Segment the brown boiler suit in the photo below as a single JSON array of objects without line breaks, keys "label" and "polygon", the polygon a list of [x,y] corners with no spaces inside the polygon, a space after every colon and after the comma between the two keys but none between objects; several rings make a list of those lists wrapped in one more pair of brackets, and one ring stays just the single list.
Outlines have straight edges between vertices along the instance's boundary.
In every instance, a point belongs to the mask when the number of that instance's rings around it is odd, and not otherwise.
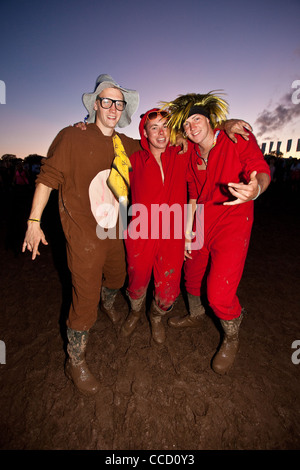
[{"label": "brown boiler suit", "polygon": [[[97,235],[97,223],[104,226],[109,217],[102,207],[114,207],[114,213],[109,226],[118,224],[118,203],[107,186],[106,182],[114,157],[112,136],[104,136],[96,124],[90,124],[85,131],[75,127],[69,127],[62,130],[55,138],[49,149],[48,155],[43,164],[37,182],[59,191],[59,208],[62,225],[66,239],[68,264],[72,277],[72,302],[67,323],[69,328],[80,331],[89,330],[96,322],[102,284],[111,289],[117,289],[123,286],[126,274],[125,257],[123,239],[117,238],[100,239]],[[128,156],[140,149],[139,142],[122,134],[118,134]]]}]

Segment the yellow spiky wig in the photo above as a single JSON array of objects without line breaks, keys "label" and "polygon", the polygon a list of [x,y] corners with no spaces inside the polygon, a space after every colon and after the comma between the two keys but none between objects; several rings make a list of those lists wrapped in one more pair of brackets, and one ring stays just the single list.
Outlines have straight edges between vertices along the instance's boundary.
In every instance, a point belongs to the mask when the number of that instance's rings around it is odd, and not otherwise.
[{"label": "yellow spiky wig", "polygon": [[228,103],[214,92],[212,91],[205,94],[198,94],[192,93],[184,95],[179,95],[174,101],[168,102],[162,102],[163,106],[163,109],[167,109],[170,114],[168,121],[168,125],[171,131],[170,136],[170,142],[173,146],[176,141],[176,136],[178,132],[182,132],[182,128],[183,124],[189,116],[192,110],[192,108],[201,107],[203,111],[201,113],[209,118],[211,125],[213,129],[226,120],[228,109]]}]

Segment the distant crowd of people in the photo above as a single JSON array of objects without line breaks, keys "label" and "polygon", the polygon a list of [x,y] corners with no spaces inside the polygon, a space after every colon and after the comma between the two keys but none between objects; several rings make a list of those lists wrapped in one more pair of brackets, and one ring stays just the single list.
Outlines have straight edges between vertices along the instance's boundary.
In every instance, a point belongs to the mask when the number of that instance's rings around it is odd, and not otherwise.
[{"label": "distant crowd of people", "polygon": [[287,158],[283,158],[274,154],[265,155],[265,159],[269,165],[271,176],[271,182],[267,192],[264,196],[269,205],[274,205],[272,206],[296,204],[299,203],[300,193],[300,159],[292,157]]},{"label": "distant crowd of people", "polygon": [[39,174],[41,163],[44,157],[37,155],[30,155],[24,159],[18,158],[13,155],[3,155],[0,159],[0,189],[1,193],[10,193],[14,188],[21,189],[19,188],[28,189],[33,188],[34,190],[36,176]]},{"label": "distant crowd of people", "polygon": [[22,241],[26,230],[26,222],[30,209],[34,192],[36,178],[40,171],[41,163],[44,157],[36,155],[31,155],[22,160],[13,155],[3,155],[0,159],[0,209],[1,213],[0,220],[0,227],[3,227],[5,231],[5,244],[7,249],[11,249],[17,257],[21,252]]},{"label": "distant crowd of people", "polygon": [[[44,157],[37,155],[30,155],[24,159],[17,158],[13,155],[3,155],[0,159],[0,190],[1,194],[10,193],[15,189],[25,192],[27,189],[29,193],[34,190],[36,177],[39,174],[41,165]],[[265,159],[270,167],[271,175],[271,186],[268,191],[270,193],[270,197],[278,192],[287,199],[300,195],[300,158],[291,157],[285,158],[279,157],[275,154],[265,154]]]}]

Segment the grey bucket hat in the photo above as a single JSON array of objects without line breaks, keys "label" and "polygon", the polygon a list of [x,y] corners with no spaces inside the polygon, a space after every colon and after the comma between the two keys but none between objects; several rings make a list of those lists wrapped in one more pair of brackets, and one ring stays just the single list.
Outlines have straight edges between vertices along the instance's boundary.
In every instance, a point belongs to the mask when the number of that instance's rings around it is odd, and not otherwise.
[{"label": "grey bucket hat", "polygon": [[106,74],[102,74],[97,78],[94,93],[87,93],[83,94],[82,99],[84,105],[88,111],[89,114],[86,120],[89,124],[95,122],[96,114],[94,109],[94,104],[98,95],[106,88],[117,88],[123,93],[124,99],[127,103],[125,109],[122,113],[121,117],[117,125],[122,128],[128,126],[131,122],[131,118],[134,113],[137,109],[139,104],[139,93],[134,90],[126,89],[115,82],[115,81],[110,75]]}]

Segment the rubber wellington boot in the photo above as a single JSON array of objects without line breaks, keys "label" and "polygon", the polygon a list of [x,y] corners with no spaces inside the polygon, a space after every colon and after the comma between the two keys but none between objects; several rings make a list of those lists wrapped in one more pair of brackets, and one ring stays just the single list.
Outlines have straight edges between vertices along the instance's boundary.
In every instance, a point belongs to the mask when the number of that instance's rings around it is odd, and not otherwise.
[{"label": "rubber wellington boot", "polygon": [[119,291],[119,289],[110,289],[106,287],[102,286],[101,293],[101,299],[100,306],[101,310],[105,313],[114,325],[118,324],[121,321],[122,317],[121,313],[114,308],[114,304],[117,294]]},{"label": "rubber wellington boot", "polygon": [[204,318],[205,310],[201,302],[200,296],[195,296],[188,293],[189,314],[182,317],[177,316],[169,319],[168,322],[169,326],[176,328],[184,328],[188,327],[197,328],[201,326],[203,318]]},{"label": "rubber wellington boot", "polygon": [[222,327],[224,331],[224,335],[222,343],[220,348],[213,359],[212,364],[212,369],[217,373],[221,375],[225,375],[231,368],[234,362],[239,346],[239,330],[241,322],[243,317],[243,312],[239,317],[228,321],[220,320]]},{"label": "rubber wellington boot", "polygon": [[131,307],[128,316],[122,326],[121,331],[121,335],[125,337],[129,337],[132,334],[136,327],[141,317],[142,312],[144,309],[145,304],[146,294],[144,296],[138,299],[133,299],[128,295]]},{"label": "rubber wellington boot", "polygon": [[88,331],[78,331],[68,328],[67,332],[68,340],[68,344],[67,349],[69,357],[68,357],[65,368],[65,373],[68,378],[72,380],[77,389],[84,395],[95,395],[99,390],[100,384],[89,370],[85,360],[85,354],[88,337]]},{"label": "rubber wellington boot", "polygon": [[159,307],[153,299],[151,306],[150,312],[149,315],[151,327],[152,335],[152,339],[153,339],[155,343],[160,344],[164,343],[166,338],[164,326],[162,322],[162,318],[167,312]]}]

